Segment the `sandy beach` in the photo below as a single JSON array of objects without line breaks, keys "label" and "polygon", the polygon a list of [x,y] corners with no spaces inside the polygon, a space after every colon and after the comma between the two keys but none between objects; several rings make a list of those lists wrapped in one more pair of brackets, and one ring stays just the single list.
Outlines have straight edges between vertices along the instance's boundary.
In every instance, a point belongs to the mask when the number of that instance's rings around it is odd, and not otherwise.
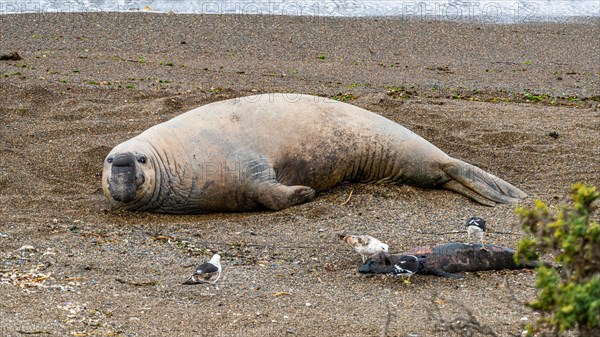
[{"label": "sandy beach", "polygon": [[[529,193],[524,206],[539,198],[554,206],[568,201],[571,184],[581,181],[600,186],[600,77],[599,20],[558,23],[502,25],[379,18],[362,19],[311,17],[155,14],[73,13],[0,15],[0,56],[17,52],[20,58],[0,60],[0,337],[28,334],[86,336],[380,336],[390,312],[387,336],[520,336],[524,324],[539,318],[524,304],[535,297],[535,274],[524,270],[468,273],[462,280],[416,275],[409,286],[390,276],[364,276],[355,272],[362,259],[334,235],[340,231],[374,235],[397,252],[428,243],[461,242],[467,239],[461,224],[471,215],[486,218],[490,227],[487,242],[514,248],[521,233],[511,204],[487,208],[449,191],[400,186],[347,184],[319,195],[315,201],[278,212],[175,216],[144,213],[111,213],[101,189],[102,162],[112,147],[154,125],[208,102],[258,93],[295,92],[330,97],[376,112],[413,130],[450,155],[483,168]],[[224,275],[218,286],[181,286],[196,265],[217,252],[223,257]]]}]

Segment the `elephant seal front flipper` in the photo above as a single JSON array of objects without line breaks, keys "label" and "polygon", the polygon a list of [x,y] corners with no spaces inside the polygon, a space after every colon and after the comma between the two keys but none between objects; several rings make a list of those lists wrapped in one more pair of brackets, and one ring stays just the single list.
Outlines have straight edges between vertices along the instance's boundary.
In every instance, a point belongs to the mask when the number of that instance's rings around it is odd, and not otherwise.
[{"label": "elephant seal front flipper", "polygon": [[260,184],[257,188],[257,194],[255,198],[257,202],[268,209],[276,211],[284,209],[291,206],[311,201],[315,196],[316,192],[312,188],[305,186],[287,186],[276,182],[274,183],[266,183]]}]

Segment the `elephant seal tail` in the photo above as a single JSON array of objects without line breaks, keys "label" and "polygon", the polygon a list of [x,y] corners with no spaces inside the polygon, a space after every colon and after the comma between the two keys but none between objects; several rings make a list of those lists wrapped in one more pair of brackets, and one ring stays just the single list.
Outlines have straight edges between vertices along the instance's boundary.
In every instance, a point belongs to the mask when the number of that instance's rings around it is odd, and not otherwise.
[{"label": "elephant seal tail", "polygon": [[459,160],[455,159],[443,168],[443,169],[452,179],[444,183],[442,186],[447,189],[454,191],[472,199],[484,205],[490,206],[494,206],[498,203],[502,203],[515,204],[528,195],[516,187],[505,181],[477,167]]}]

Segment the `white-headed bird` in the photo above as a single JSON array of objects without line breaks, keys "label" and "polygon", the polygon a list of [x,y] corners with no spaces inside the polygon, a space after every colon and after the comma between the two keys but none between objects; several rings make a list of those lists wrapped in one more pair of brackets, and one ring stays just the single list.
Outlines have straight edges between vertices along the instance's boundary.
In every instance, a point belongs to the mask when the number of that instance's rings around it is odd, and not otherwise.
[{"label": "white-headed bird", "polygon": [[198,266],[194,272],[183,284],[186,285],[192,285],[204,283],[214,284],[217,283],[221,275],[222,267],[220,262],[220,258],[221,258],[219,254],[215,254],[210,260],[205,262]]},{"label": "white-headed bird", "polygon": [[484,244],[483,239],[486,229],[486,222],[484,219],[477,217],[471,217],[466,221],[465,225],[467,232],[469,241],[472,234],[478,239],[479,239],[482,246],[482,250],[486,249]]}]

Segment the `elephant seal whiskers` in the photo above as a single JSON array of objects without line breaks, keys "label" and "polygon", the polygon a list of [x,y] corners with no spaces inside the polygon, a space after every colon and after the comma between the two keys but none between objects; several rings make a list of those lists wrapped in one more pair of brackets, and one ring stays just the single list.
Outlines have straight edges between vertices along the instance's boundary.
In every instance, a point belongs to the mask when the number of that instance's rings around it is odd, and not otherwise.
[{"label": "elephant seal whiskers", "polygon": [[485,205],[516,202],[525,197],[525,193],[501,179],[465,162],[450,157],[435,146],[406,128],[381,116],[352,105],[315,96],[290,94],[265,94],[221,101],[197,108],[147,130],[135,137],[116,146],[108,155],[104,163],[102,183],[105,194],[114,209],[140,210],[165,213],[193,213],[245,211],[264,209],[279,210],[312,200],[317,192],[324,191],[344,182],[367,182],[405,184],[421,187],[443,187],[457,192]]}]

